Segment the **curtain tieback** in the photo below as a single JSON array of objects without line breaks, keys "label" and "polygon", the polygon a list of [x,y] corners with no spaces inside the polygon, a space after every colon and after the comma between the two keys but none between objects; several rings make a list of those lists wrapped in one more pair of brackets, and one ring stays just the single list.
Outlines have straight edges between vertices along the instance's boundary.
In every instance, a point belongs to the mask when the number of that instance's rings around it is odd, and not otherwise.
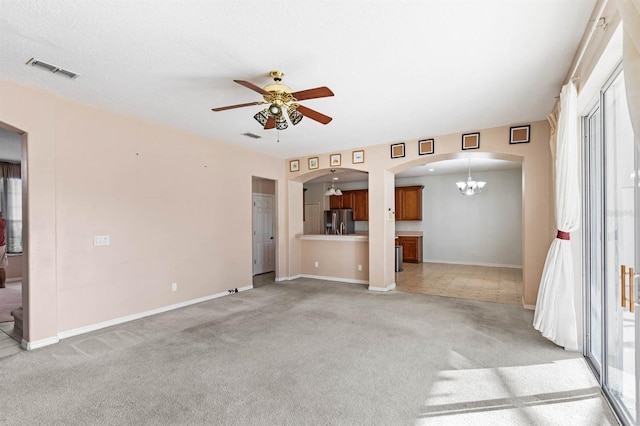
[{"label": "curtain tieback", "polygon": [[557,233],[556,238],[563,240],[570,240],[570,234],[571,233],[558,230]]}]

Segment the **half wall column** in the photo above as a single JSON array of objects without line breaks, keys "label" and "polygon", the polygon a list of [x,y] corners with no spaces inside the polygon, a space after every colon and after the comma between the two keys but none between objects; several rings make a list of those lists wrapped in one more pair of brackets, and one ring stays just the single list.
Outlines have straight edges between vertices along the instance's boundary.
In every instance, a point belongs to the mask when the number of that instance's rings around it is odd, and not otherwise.
[{"label": "half wall column", "polygon": [[395,245],[394,241],[395,233],[395,189],[395,177],[393,173],[386,171],[381,171],[370,170],[369,175],[369,268],[369,290],[380,291],[389,291],[396,287],[394,266]]}]

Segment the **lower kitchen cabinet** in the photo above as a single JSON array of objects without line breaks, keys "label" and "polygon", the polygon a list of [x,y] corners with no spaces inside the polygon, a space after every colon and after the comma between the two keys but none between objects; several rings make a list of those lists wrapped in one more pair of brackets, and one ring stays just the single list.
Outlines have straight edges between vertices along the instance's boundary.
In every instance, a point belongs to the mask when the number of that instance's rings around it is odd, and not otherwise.
[{"label": "lower kitchen cabinet", "polygon": [[422,252],[423,242],[423,236],[398,236],[398,244],[403,247],[403,262],[414,263],[421,263],[423,258]]}]

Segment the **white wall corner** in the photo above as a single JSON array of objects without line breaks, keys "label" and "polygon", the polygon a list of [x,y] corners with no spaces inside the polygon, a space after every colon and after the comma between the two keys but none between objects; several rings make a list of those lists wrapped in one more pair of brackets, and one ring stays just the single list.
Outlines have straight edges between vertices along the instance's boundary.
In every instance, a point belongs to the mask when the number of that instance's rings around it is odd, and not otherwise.
[{"label": "white wall corner", "polygon": [[59,337],[51,337],[49,338],[33,341],[27,341],[23,339],[21,343],[22,348],[26,350],[32,350],[55,344],[59,342]]},{"label": "white wall corner", "polygon": [[393,283],[386,287],[379,287],[371,286],[371,284],[368,288],[370,291],[385,292],[391,291],[395,289],[396,287],[396,283]]}]

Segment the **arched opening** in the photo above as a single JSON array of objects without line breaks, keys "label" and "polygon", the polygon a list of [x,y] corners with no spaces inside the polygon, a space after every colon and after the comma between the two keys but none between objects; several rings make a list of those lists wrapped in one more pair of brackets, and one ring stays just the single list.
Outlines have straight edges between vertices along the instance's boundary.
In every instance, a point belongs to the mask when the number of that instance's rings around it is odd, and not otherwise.
[{"label": "arched opening", "polygon": [[[293,252],[299,254],[300,269],[296,276],[364,284],[369,282],[368,202],[368,173],[358,170],[342,168],[314,170],[293,179],[302,184],[291,188],[290,197],[300,196],[303,209],[301,216],[301,226],[295,225],[297,229]],[[300,202],[292,199],[294,212]],[[327,191],[331,188],[335,189],[331,192]]]},{"label": "arched opening", "polygon": [[[523,266],[523,170],[521,157],[510,155],[486,153],[457,153],[430,157],[427,161],[420,159],[409,162],[396,169],[395,187],[422,186],[422,220],[396,220],[395,229],[401,244],[411,244],[413,239],[419,242],[419,260],[412,251],[405,259],[403,271],[396,275],[397,290],[494,302],[520,304],[523,296],[522,270]],[[486,181],[486,186],[476,195],[462,195],[455,182],[466,182],[469,175],[476,181]]]}]

